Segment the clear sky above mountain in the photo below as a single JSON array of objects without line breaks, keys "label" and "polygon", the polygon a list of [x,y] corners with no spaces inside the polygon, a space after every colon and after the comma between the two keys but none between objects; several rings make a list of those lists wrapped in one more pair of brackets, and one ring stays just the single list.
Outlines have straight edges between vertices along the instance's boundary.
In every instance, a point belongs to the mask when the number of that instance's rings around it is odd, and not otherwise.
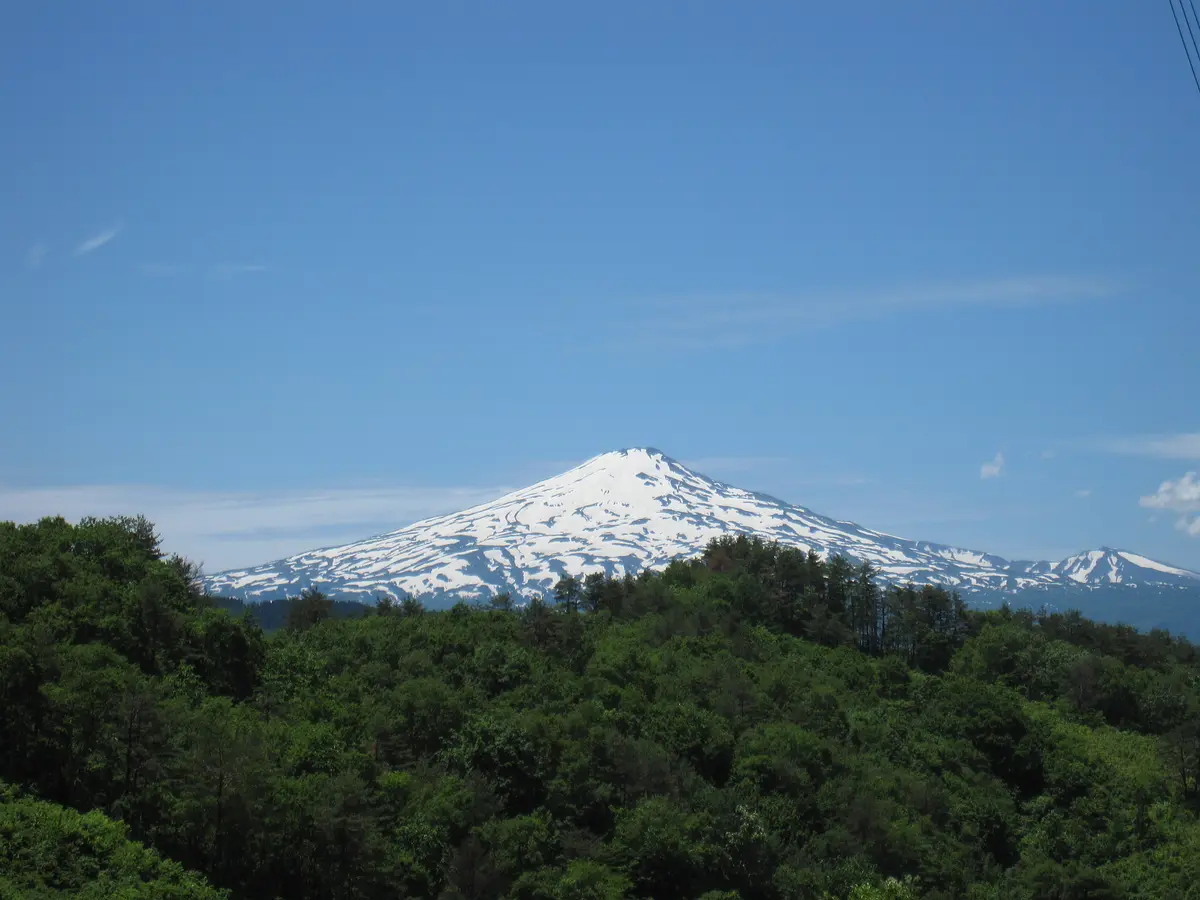
[{"label": "clear sky above mountain", "polygon": [[216,567],[248,564],[377,531],[491,498],[616,447],[655,445],[700,472],[877,529],[1019,557],[1051,558],[1105,544],[1200,568],[1200,420],[1195,393],[1200,382],[1200,100],[1167,4],[1118,2],[558,3],[504,3],[13,4],[0,31],[0,117],[5,131],[0,198],[0,519],[141,510],[159,521],[169,544]]}]

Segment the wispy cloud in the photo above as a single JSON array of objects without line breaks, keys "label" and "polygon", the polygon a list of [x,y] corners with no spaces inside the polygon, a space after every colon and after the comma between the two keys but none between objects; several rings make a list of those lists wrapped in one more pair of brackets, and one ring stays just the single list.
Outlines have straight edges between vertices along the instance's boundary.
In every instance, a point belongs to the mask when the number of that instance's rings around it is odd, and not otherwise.
[{"label": "wispy cloud", "polygon": [[182,266],[160,263],[142,263],[138,265],[138,270],[140,274],[149,277],[167,277],[180,274],[185,270]]},{"label": "wispy cloud", "polygon": [[209,274],[212,278],[221,279],[230,279],[240,275],[260,273],[270,271],[270,266],[263,264],[234,264],[224,263],[212,267]]},{"label": "wispy cloud", "polygon": [[866,476],[853,474],[840,475],[836,474],[825,476],[818,475],[794,479],[791,483],[803,486],[842,487],[863,486],[871,483],[871,479]]},{"label": "wispy cloud", "polygon": [[209,572],[268,561],[316,547],[339,544],[397,528],[428,517],[452,512],[494,500],[509,490],[502,487],[414,487],[392,486],[265,492],[209,492],[136,485],[75,486],[22,489],[0,487],[0,520],[33,521],[48,515],[60,515],[72,521],[88,515],[144,514],[157,525],[167,549],[204,563]]},{"label": "wispy cloud", "polygon": [[83,255],[91,253],[106,245],[118,236],[122,229],[122,223],[118,222],[86,239],[76,247],[75,255]]},{"label": "wispy cloud", "polygon": [[1069,276],[1032,276],[953,284],[932,284],[895,290],[767,295],[752,294],[665,299],[640,303],[633,316],[652,334],[645,342],[688,347],[742,346],[808,329],[830,327],[856,321],[886,317],[894,314],[962,308],[1025,307],[1092,299],[1112,295],[1119,287],[1103,279]]},{"label": "wispy cloud", "polygon": [[[206,269],[201,267],[198,272],[214,280],[228,280],[244,275],[250,275],[272,271],[272,267],[264,264],[242,264],[223,263],[210,266]],[[149,277],[167,277],[195,273],[194,269],[181,265],[151,262],[139,264],[138,271],[143,275]]]},{"label": "wispy cloud", "polygon": [[1087,448],[1114,454],[1142,456],[1166,459],[1193,460],[1200,460],[1200,432],[1189,432],[1102,438],[1087,442]]},{"label": "wispy cloud", "polygon": [[1090,497],[1092,493],[1092,488],[1082,488],[1084,489],[1079,489],[1074,492],[1074,496],[1079,499],[1086,499]]},{"label": "wispy cloud", "polygon": [[37,243],[28,250],[27,257],[28,263],[31,268],[38,268],[42,263],[49,249],[45,243]]},{"label": "wispy cloud", "polygon": [[1002,452],[997,452],[993,460],[983,463],[980,468],[980,478],[984,480],[997,478],[1002,475],[1005,464],[1005,460]]},{"label": "wispy cloud", "polygon": [[682,464],[693,471],[717,479],[740,479],[752,476],[769,476],[773,481],[785,484],[790,488],[827,487],[849,487],[869,484],[869,479],[859,474],[814,473],[809,466],[791,457],[775,456],[728,456],[695,458],[681,460]]},{"label": "wispy cloud", "polygon": [[1200,482],[1195,471],[1189,471],[1179,478],[1163,481],[1155,493],[1140,498],[1139,505],[1145,508],[1162,510],[1177,514],[1176,528],[1193,537],[1200,537],[1200,517],[1194,514],[1200,511]]},{"label": "wispy cloud", "polygon": [[778,466],[792,461],[787,457],[749,456],[724,456],[722,457],[707,457],[681,460],[682,464],[690,469],[703,474],[709,474],[716,471],[755,471]]}]

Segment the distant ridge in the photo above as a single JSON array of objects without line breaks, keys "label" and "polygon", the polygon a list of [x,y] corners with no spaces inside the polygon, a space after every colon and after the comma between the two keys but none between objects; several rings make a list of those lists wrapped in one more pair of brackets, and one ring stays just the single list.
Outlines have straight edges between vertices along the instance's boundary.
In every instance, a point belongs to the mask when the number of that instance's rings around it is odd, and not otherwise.
[{"label": "distant ridge", "polygon": [[618,575],[664,566],[673,559],[698,555],[714,536],[743,533],[815,551],[823,557],[834,553],[874,564],[884,581],[942,584],[965,592],[982,591],[994,596],[1032,589],[1082,589],[1114,585],[1200,589],[1200,575],[1124,550],[1100,547],[1057,561],[1011,561],[987,553],[901,538],[820,515],[778,499],[723,484],[687,468],[654,448],[632,448],[601,454],[562,474],[461,512],[428,519],[392,532],[342,546],[311,551],[255,567],[218,573],[205,579],[209,592],[248,601],[280,597],[314,585],[343,599],[371,600],[381,594],[419,596],[433,603],[450,598],[479,599],[507,590],[526,595],[547,592],[562,575],[601,571]]}]

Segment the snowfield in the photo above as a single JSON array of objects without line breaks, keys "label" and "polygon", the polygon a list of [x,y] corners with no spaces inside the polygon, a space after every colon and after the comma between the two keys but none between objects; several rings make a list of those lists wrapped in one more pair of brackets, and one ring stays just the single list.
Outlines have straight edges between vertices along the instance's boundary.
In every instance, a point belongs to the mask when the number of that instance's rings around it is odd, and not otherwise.
[{"label": "snowfield", "polygon": [[1034,587],[1112,585],[1200,586],[1200,575],[1109,547],[1088,551],[1057,562],[1011,561],[986,553],[900,538],[822,516],[801,507],[714,481],[651,449],[632,449],[604,453],[567,472],[471,509],[418,522],[402,529],[343,546],[311,551],[248,569],[209,575],[205,583],[210,593],[252,601],[291,595],[312,584],[338,598],[368,600],[383,594],[416,596],[429,601],[482,598],[506,590],[525,596],[548,592],[562,575],[601,571],[617,575],[663,566],[675,558],[697,556],[713,536],[743,533],[814,551],[824,557],[836,553],[875,565],[882,580],[938,583],[963,590],[1015,591]]}]

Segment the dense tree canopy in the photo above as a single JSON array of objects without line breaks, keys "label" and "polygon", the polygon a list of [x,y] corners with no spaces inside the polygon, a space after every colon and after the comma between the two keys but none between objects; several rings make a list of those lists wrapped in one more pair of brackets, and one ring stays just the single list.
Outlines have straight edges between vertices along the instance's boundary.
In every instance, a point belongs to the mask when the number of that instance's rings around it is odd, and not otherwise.
[{"label": "dense tree canopy", "polygon": [[749,900],[918,898],[1200,898],[1200,658],[1185,640],[1058,615],[1008,610],[973,612],[940,587],[879,586],[870,569],[744,538],[716,540],[699,560],[675,562],[659,574],[563,580],[551,597],[519,606],[510,598],[430,613],[409,597],[349,618],[315,589],[280,610],[280,629],[267,635],[250,615],[232,615],[198,592],[192,567],[161,555],[152,527],[142,519],[0,526],[0,776],[12,786],[0,792],[0,888],[25,897],[89,896],[88,878],[114,886],[105,896],[274,898],[433,898]]},{"label": "dense tree canopy", "polygon": [[200,876],[128,839],[126,827],[95,811],[85,814],[20,795],[14,788],[0,786],[0,896],[8,900],[53,900],[70,897],[97,900],[225,900],[229,892],[209,887]]}]

